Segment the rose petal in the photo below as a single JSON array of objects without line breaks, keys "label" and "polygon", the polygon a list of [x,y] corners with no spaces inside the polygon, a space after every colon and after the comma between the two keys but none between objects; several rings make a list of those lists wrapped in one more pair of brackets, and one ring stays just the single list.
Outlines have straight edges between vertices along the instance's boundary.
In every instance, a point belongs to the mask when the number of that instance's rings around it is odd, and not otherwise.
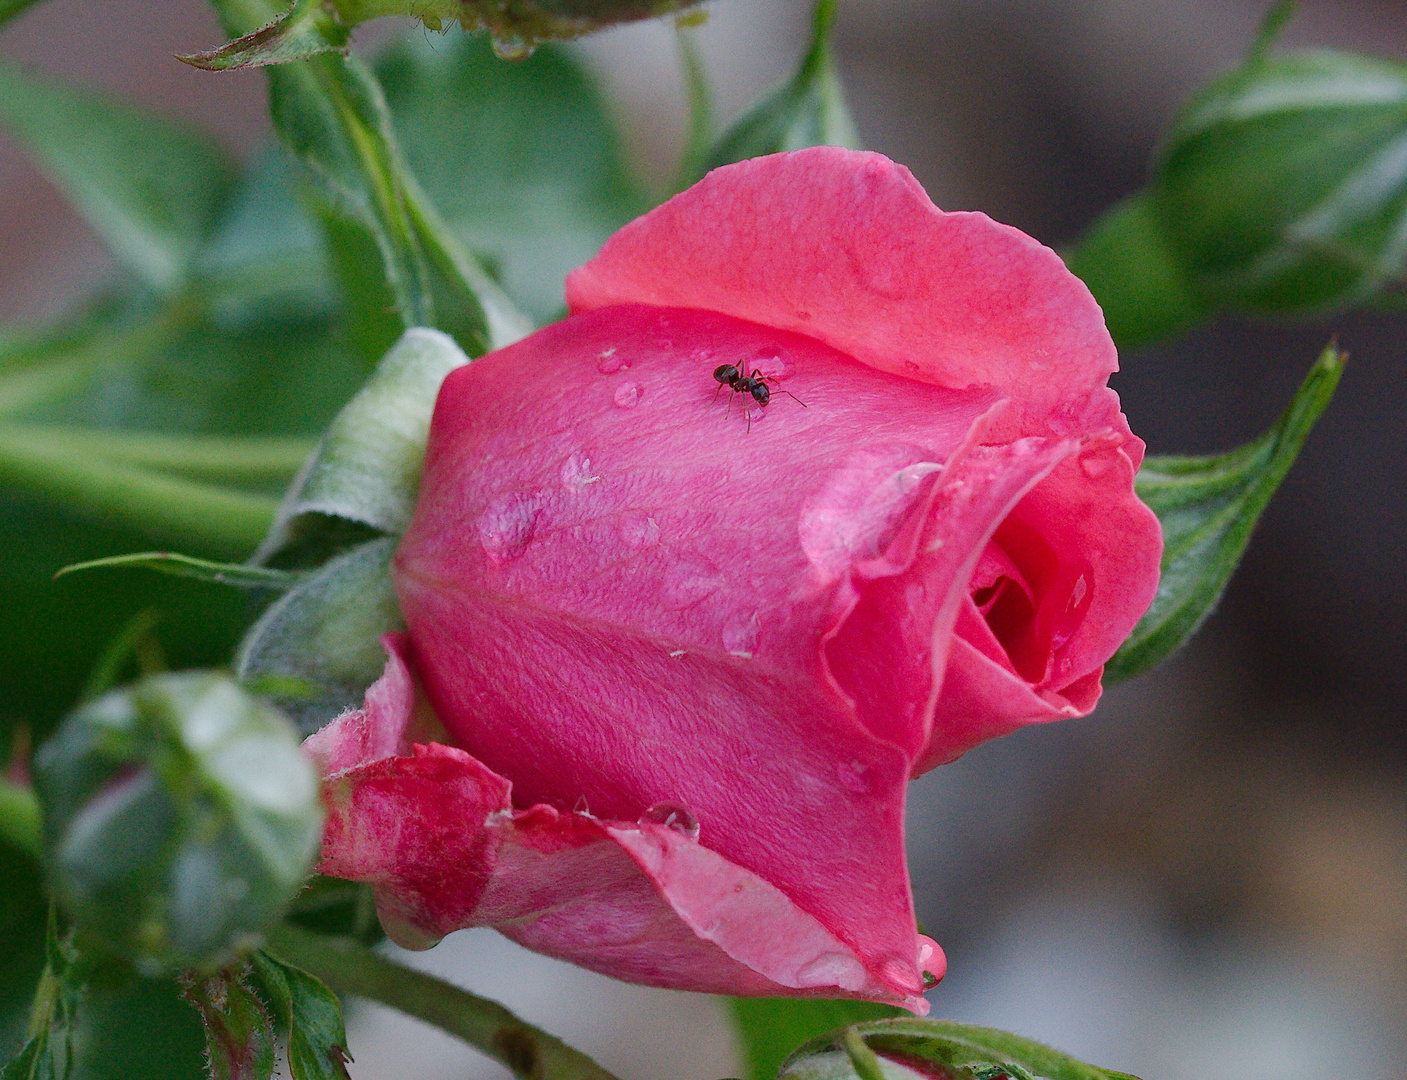
[{"label": "rose petal", "polygon": [[[490,924],[524,945],[611,975],[648,984],[736,994],[812,993],[894,1001],[922,1014],[927,1007],[913,986],[911,972],[932,942],[916,941],[907,962],[872,972],[850,947],[789,900],[779,889],[672,828],[649,822],[611,822],[542,805],[514,812],[508,782],[460,749],[436,744],[414,746],[411,755],[362,760],[327,778],[329,811],[321,871],[374,884],[383,925],[400,943],[422,947],[457,928]],[[330,745],[398,746],[412,718],[414,703],[402,639],[388,636],[388,666],[364,710],[341,717],[317,736],[316,753],[326,758]],[[925,967],[941,975],[942,954],[928,957]]]},{"label": "rose petal", "polygon": [[1018,403],[1027,429],[1058,408],[1082,400],[1118,369],[1116,353],[1095,300],[1055,253],[1029,237],[980,213],[942,213],[908,171],[878,154],[819,147],[727,165],[615,234],[595,258],[567,278],[567,302],[574,313],[628,302],[708,309],[814,337],[875,368],[959,389],[985,385]]}]

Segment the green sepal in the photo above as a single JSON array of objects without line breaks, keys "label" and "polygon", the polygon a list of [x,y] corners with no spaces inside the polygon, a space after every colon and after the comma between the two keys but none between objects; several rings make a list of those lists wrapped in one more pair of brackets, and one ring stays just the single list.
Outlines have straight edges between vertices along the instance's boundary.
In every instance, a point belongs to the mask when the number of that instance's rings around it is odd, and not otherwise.
[{"label": "green sepal", "polygon": [[1203,303],[1210,309],[1221,307],[1264,313],[1307,313],[1348,308],[1402,277],[1407,261],[1407,64],[1346,53],[1319,51],[1254,57],[1200,91],[1182,112],[1166,137],[1150,194],[1163,235]]},{"label": "green sepal", "polygon": [[96,559],[65,566],[53,575],[56,579],[73,573],[110,568],[141,568],[215,584],[227,585],[239,588],[287,591],[299,581],[299,575],[292,572],[244,564],[220,563],[171,552],[144,552]]},{"label": "green sepal", "polygon": [[39,0],[0,0],[0,26],[2,26],[37,2]]},{"label": "green sepal", "polygon": [[239,649],[236,668],[240,681],[258,686],[298,722],[305,733],[316,729],[347,708],[361,705],[366,688],[381,675],[386,659],[380,640],[384,634],[404,629],[391,578],[390,565],[398,538],[384,537],[360,545],[326,562],[265,610],[246,635]]},{"label": "green sepal", "polygon": [[[274,522],[254,558],[255,563],[279,562],[312,565],[327,555],[327,529],[344,529],[345,522],[376,534],[400,535],[408,527],[414,509],[433,409],[440,386],[448,374],[469,361],[450,336],[427,328],[407,330],[381,360],[371,377],[331,423],[282,502]],[[311,563],[303,554],[317,551]]]},{"label": "green sepal", "polygon": [[246,68],[285,63],[328,52],[347,52],[350,36],[349,28],[330,14],[323,0],[296,0],[289,9],[258,29],[212,50],[176,57],[191,66],[213,71]]},{"label": "green sepal", "polygon": [[497,53],[506,59],[523,59],[542,43],[569,39],[624,22],[650,18],[696,5],[700,0],[460,0],[296,0],[292,8],[259,29],[214,50],[181,59],[196,66],[213,69],[279,64],[333,50],[343,50],[351,27],[382,16],[412,17],[437,32],[458,21],[466,30],[487,30],[492,35]]},{"label": "green sepal", "polygon": [[954,1080],[1134,1080],[1131,1076],[1089,1065],[1042,1044],[1003,1031],[942,1020],[900,1018],[856,1024],[805,1044],[786,1060],[778,1080],[924,1080],[936,1074]]},{"label": "green sepal", "polygon": [[347,1068],[347,1040],[341,1004],[336,995],[318,978],[262,950],[252,956],[253,968],[264,988],[277,1021],[288,1033],[288,1059],[292,1080],[350,1080]]},{"label": "green sepal", "polygon": [[1116,204],[1097,219],[1073,251],[1066,253],[1067,267],[1087,285],[1102,309],[1107,327],[1119,350],[1129,350],[1177,335],[1196,326],[1209,316],[1205,306],[1198,298],[1184,270],[1165,239],[1149,194],[1143,191]]},{"label": "green sepal", "polygon": [[784,998],[735,998],[730,1001],[732,1015],[744,1055],[746,1080],[774,1080],[782,1064],[800,1045],[844,1026],[862,1022],[905,1015],[900,1009],[892,1006],[849,1000]]},{"label": "green sepal", "polygon": [[830,36],[836,14],[837,0],[819,0],[814,10],[811,42],[794,77],[748,111],[718,141],[699,172],[749,158],[818,145],[833,145],[858,149],[861,145],[832,62]]},{"label": "green sepal", "polygon": [[206,1035],[208,1073],[210,1080],[271,1080],[276,1062],[275,1030],[269,1011],[249,985],[250,964],[239,964],[202,978],[187,975],[180,979],[184,997],[199,1012]]},{"label": "green sepal", "polygon": [[8,62],[0,61],[0,124],[10,131],[122,263],[159,291],[173,291],[185,281],[192,259],[233,189],[235,174],[233,158],[203,133],[184,124],[57,81],[33,78]]},{"label": "green sepal", "polygon": [[1201,457],[1148,457],[1134,480],[1138,494],[1158,516],[1165,536],[1162,575],[1153,604],[1106,667],[1104,679],[1107,686],[1154,666],[1191,637],[1214,608],[1245,550],[1257,521],[1296,458],[1309,433],[1335,392],[1347,357],[1332,343],[1321,356],[1276,424],[1258,439],[1226,454]]}]

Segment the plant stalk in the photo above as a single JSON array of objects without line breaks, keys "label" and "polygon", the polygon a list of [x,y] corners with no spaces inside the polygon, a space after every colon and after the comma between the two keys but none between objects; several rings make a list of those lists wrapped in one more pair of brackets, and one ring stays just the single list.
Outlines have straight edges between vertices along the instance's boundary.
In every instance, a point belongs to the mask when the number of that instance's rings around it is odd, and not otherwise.
[{"label": "plant stalk", "polygon": [[141,468],[74,453],[65,448],[27,439],[21,429],[0,427],[0,484],[35,495],[87,516],[132,527],[149,534],[197,548],[201,553],[230,558],[244,558],[257,547],[271,524],[278,503],[274,499],[172,477]]},{"label": "plant stalk", "polygon": [[503,1064],[524,1080],[616,1080],[613,1076],[584,1055],[523,1020],[498,1003],[477,996],[440,979],[405,967],[349,939],[316,934],[285,923],[268,932],[269,945],[282,959],[320,978],[336,991],[368,998],[438,1027],[458,1037]]}]

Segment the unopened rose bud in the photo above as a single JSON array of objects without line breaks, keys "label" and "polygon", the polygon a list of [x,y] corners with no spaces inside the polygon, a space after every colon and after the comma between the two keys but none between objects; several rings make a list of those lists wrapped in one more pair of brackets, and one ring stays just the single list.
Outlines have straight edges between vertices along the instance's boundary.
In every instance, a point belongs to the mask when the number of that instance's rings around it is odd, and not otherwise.
[{"label": "unopened rose bud", "polygon": [[277,918],[307,877],[317,852],[323,817],[314,766],[300,749],[291,724],[272,707],[247,695],[229,676],[208,672],[157,675],[92,701],[71,714],[36,757],[34,781],[44,814],[46,851],[54,894],[88,939],[136,964],[145,973],[218,965],[256,942],[259,932]]},{"label": "unopened rose bud", "polygon": [[1209,307],[1271,312],[1320,310],[1356,303],[1402,274],[1407,250],[1402,240],[1407,203],[1407,66],[1367,57],[1326,51],[1257,58],[1209,85],[1185,109],[1172,129],[1159,163],[1152,195],[1156,217],[1167,243],[1201,302]]}]

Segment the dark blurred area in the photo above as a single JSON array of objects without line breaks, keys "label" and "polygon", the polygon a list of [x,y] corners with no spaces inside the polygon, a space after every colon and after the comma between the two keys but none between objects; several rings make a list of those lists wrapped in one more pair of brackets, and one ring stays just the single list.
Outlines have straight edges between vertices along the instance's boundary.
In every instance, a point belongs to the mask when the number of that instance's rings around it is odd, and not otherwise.
[{"label": "dark blurred area", "polygon": [[[1231,448],[1269,425],[1331,335],[1352,355],[1340,391],[1266,515],[1221,606],[1195,643],[1161,669],[1110,692],[1094,716],[991,743],[915,785],[910,833],[919,917],[947,949],[952,974],[931,996],[935,1014],[1011,1027],[1103,1064],[1163,1080],[1235,1074],[1241,1080],[1400,1075],[1407,1055],[1407,349],[1407,315],[1360,311],[1289,326],[1227,317],[1178,341],[1124,356],[1116,383],[1133,427],[1155,453],[1202,453]],[[942,208],[983,210],[1057,248],[1072,243],[1103,209],[1141,185],[1161,132],[1189,92],[1243,55],[1266,4],[1247,0],[846,0],[836,40],[837,63],[866,144],[908,165]],[[195,0],[49,0],[0,33],[0,55],[200,121],[246,155],[268,135],[261,74],[195,72],[170,58],[221,40],[213,16]],[[40,322],[70,308],[103,281],[113,263],[51,188],[0,137],[0,321]],[[672,170],[684,124],[672,30],[656,26],[615,31],[585,46],[622,112],[622,134],[644,175],[658,183]],[[810,6],[801,0],[718,0],[700,37],[725,120],[788,70],[801,48]],[[1284,46],[1347,48],[1407,60],[1407,9],[1397,0],[1305,0]],[[443,1059],[420,1068],[400,1058],[403,1077],[452,1075]],[[463,957],[462,978],[491,986],[494,977]],[[379,23],[358,33],[363,48],[399,28]]]}]

